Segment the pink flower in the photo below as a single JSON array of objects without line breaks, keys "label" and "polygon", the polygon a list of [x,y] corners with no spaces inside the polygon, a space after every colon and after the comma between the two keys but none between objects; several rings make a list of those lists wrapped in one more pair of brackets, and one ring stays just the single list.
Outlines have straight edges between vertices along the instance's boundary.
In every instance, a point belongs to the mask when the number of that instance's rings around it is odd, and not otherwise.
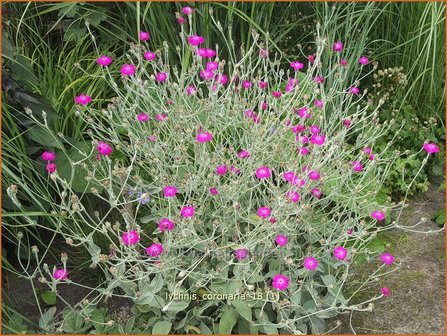
[{"label": "pink flower", "polygon": [[182,13],[189,16],[190,14],[191,16],[194,11],[194,9],[188,6],[186,6],[182,8]]},{"label": "pink flower", "polygon": [[375,219],[380,221],[384,219],[385,218],[385,214],[383,212],[376,210],[371,213],[371,217]]},{"label": "pink flower", "polygon": [[264,58],[268,58],[269,54],[267,50],[263,49],[260,49],[259,52],[259,57]]},{"label": "pink flower", "polygon": [[281,274],[278,274],[274,276],[272,280],[272,286],[276,289],[282,291],[286,289],[288,287],[289,283],[289,278]]},{"label": "pink flower", "polygon": [[299,187],[303,187],[305,185],[305,181],[302,179],[298,178],[298,176],[294,176],[292,179],[292,181],[290,183],[293,185],[297,185]]},{"label": "pink flower", "polygon": [[291,129],[293,133],[299,133],[303,132],[306,128],[305,126],[301,124],[296,124],[298,125],[293,126]]},{"label": "pink flower", "polygon": [[363,56],[359,58],[359,62],[361,65],[365,65],[368,64],[369,61],[367,57]]},{"label": "pink flower", "polygon": [[188,43],[192,46],[197,46],[204,43],[205,41],[204,37],[197,35],[190,35],[192,36],[188,36]]},{"label": "pink flower", "polygon": [[177,18],[178,23],[182,25],[183,24],[186,22],[186,19],[180,16],[180,17]]},{"label": "pink flower", "polygon": [[355,86],[351,86],[353,87],[350,87],[349,92],[352,94],[358,95],[360,91],[361,90],[357,87]]},{"label": "pink flower", "polygon": [[310,128],[310,132],[313,134],[319,134],[321,131],[319,127],[315,125],[312,125]]},{"label": "pink flower", "polygon": [[148,135],[148,140],[152,141],[156,141],[156,135],[150,135],[149,137]]},{"label": "pink flower", "polygon": [[314,77],[314,82],[316,83],[323,84],[325,80],[324,78],[318,75]]},{"label": "pink flower", "polygon": [[137,231],[133,230],[127,232],[123,232],[122,237],[123,244],[128,246],[132,245],[136,245],[139,242],[140,238],[140,237]]},{"label": "pink flower", "polygon": [[272,94],[274,98],[280,98],[282,95],[283,94],[279,91],[273,91]]},{"label": "pink flower", "polygon": [[300,118],[304,118],[306,119],[310,118],[311,114],[307,112],[310,110],[306,107],[302,107],[298,109],[296,113],[297,113],[297,114]]},{"label": "pink flower", "polygon": [[270,223],[273,224],[277,222],[276,218],[275,217],[271,217],[269,220]]},{"label": "pink flower", "polygon": [[251,118],[255,115],[252,109],[247,109],[244,114],[247,118]]},{"label": "pink flower", "polygon": [[257,168],[255,173],[257,178],[259,179],[270,178],[271,176],[271,172],[269,168],[265,166],[260,166],[262,167]]},{"label": "pink flower", "polygon": [[67,279],[68,275],[68,274],[67,270],[63,269],[56,269],[53,273],[53,278],[60,281],[65,280]]},{"label": "pink flower", "polygon": [[294,203],[298,202],[300,199],[300,195],[295,191],[288,191],[286,194],[286,199]]},{"label": "pink flower", "polygon": [[259,88],[263,89],[267,88],[268,84],[266,81],[260,81],[258,85],[259,85]]},{"label": "pink flower", "polygon": [[276,244],[282,247],[284,246],[288,243],[288,239],[287,236],[283,235],[277,235],[275,238],[275,240]]},{"label": "pink flower", "polygon": [[333,50],[334,52],[338,52],[342,51],[343,47],[343,43],[339,41],[338,41],[334,43],[333,46]]},{"label": "pink flower", "polygon": [[283,179],[289,182],[293,182],[291,181],[296,177],[295,172],[292,171],[288,171],[283,173]]},{"label": "pink flower", "polygon": [[142,112],[137,115],[137,120],[140,122],[147,122],[149,119],[149,117],[146,113]]},{"label": "pink flower", "polygon": [[96,59],[97,64],[102,66],[105,67],[109,66],[112,62],[112,58],[108,56],[102,55]]},{"label": "pink flower", "polygon": [[426,143],[423,145],[423,149],[429,154],[437,153],[439,152],[439,148],[436,144],[432,143]]},{"label": "pink flower", "polygon": [[315,134],[311,136],[311,143],[312,143],[319,146],[323,145],[325,141],[325,136],[323,135],[315,135]]},{"label": "pink flower", "polygon": [[345,232],[349,235],[352,235],[353,231],[352,229],[349,229]]},{"label": "pink flower", "polygon": [[334,257],[339,260],[344,260],[347,256],[347,249],[343,247],[339,246],[335,248],[333,254],[334,252]]},{"label": "pink flower", "polygon": [[212,71],[208,70],[204,70],[200,72],[200,77],[205,80],[209,80],[213,79],[214,75],[214,73]]},{"label": "pink flower", "polygon": [[112,152],[112,148],[108,143],[101,141],[100,140],[97,146],[98,153],[104,156],[109,156]]},{"label": "pink flower", "polygon": [[311,180],[318,180],[320,179],[320,175],[317,171],[313,170],[311,171],[310,171],[308,175]]},{"label": "pink flower", "polygon": [[169,197],[175,197],[177,192],[177,188],[174,186],[173,186],[169,185],[171,186],[167,186],[163,189],[164,195],[164,197],[168,198]]},{"label": "pink flower", "polygon": [[46,168],[47,172],[51,174],[55,172],[57,168],[56,164],[52,163],[47,163]]},{"label": "pink flower", "polygon": [[260,103],[260,107],[262,110],[266,110],[269,106],[267,101],[263,101]]},{"label": "pink flower", "polygon": [[155,117],[156,120],[161,122],[166,120],[167,119],[167,115],[163,113],[159,114],[158,113]]},{"label": "pink flower", "polygon": [[195,213],[195,208],[192,206],[183,206],[181,210],[181,216],[184,218],[193,217]]},{"label": "pink flower", "polygon": [[130,76],[135,74],[136,70],[136,67],[132,64],[123,64],[121,67],[120,71],[122,75],[126,76]]},{"label": "pink flower", "polygon": [[324,103],[323,100],[315,100],[314,102],[314,106],[321,109],[324,107]]},{"label": "pink flower", "polygon": [[252,84],[249,80],[244,80],[242,83],[242,88],[243,86],[246,90],[247,89],[251,88]]},{"label": "pink flower", "polygon": [[287,84],[286,84],[285,88],[285,92],[289,92],[293,90],[294,89],[294,85],[289,83]]},{"label": "pink flower", "polygon": [[304,68],[304,64],[298,61],[294,61],[290,63],[290,66],[296,71],[298,71]]},{"label": "pink flower", "polygon": [[47,161],[54,161],[56,158],[56,154],[54,152],[44,151],[41,156],[42,160]]},{"label": "pink flower", "polygon": [[234,252],[234,256],[235,254],[236,259],[241,260],[245,259],[248,255],[248,250],[244,248],[240,248],[242,249],[236,249]]},{"label": "pink flower", "polygon": [[266,218],[270,216],[271,215],[271,211],[270,208],[266,207],[259,207],[257,211],[258,216],[262,218]]},{"label": "pink flower", "polygon": [[372,153],[372,149],[368,147],[365,147],[363,151],[364,151],[364,153],[369,155],[370,154]]},{"label": "pink flower", "polygon": [[197,134],[196,139],[198,142],[203,143],[212,141],[213,137],[211,133],[209,132],[201,132]]},{"label": "pink flower", "polygon": [[357,161],[353,161],[352,163],[353,169],[355,172],[359,172],[362,171],[363,167],[364,166],[360,163],[362,162]]},{"label": "pink flower", "polygon": [[227,172],[227,166],[225,165],[221,165],[217,167],[216,168],[216,173],[219,175],[225,175]]},{"label": "pink flower", "polygon": [[149,256],[153,257],[157,257],[163,253],[164,249],[163,250],[163,245],[158,243],[155,243],[146,248],[146,252]]},{"label": "pink flower", "polygon": [[367,158],[371,161],[373,161],[375,157],[375,156],[376,155],[372,154]]},{"label": "pink flower", "polygon": [[347,66],[347,61],[345,59],[341,59],[340,61],[340,65],[344,67],[345,66]]},{"label": "pink flower", "polygon": [[197,50],[196,48],[196,53],[199,57],[206,58],[212,58],[216,56],[216,52],[212,49],[206,48],[198,48]]},{"label": "pink flower", "polygon": [[238,174],[242,171],[241,170],[234,166],[231,166],[230,169],[233,173]]},{"label": "pink flower", "polygon": [[311,257],[307,257],[305,258],[304,259],[304,267],[309,270],[311,270],[311,271],[316,269],[318,265],[318,261],[315,258]]},{"label": "pink flower", "polygon": [[215,195],[219,194],[219,193],[216,187],[211,187],[213,188],[209,188],[211,189],[209,190],[211,194],[215,196]]},{"label": "pink flower", "polygon": [[159,82],[163,82],[167,80],[168,76],[169,75],[165,72],[158,72],[156,75],[156,80]]},{"label": "pink flower", "polygon": [[172,231],[174,227],[174,223],[167,218],[163,218],[159,223],[159,229],[163,232],[168,231]]},{"label": "pink flower", "polygon": [[380,289],[382,290],[381,291],[382,295],[386,297],[391,295],[391,290],[389,288],[385,287],[384,287]]},{"label": "pink flower", "polygon": [[344,127],[348,129],[350,127],[351,123],[352,122],[348,119],[344,119],[346,120],[343,120],[343,125],[346,126]]},{"label": "pink flower", "polygon": [[308,137],[303,135],[299,135],[295,137],[295,140],[302,143],[303,144],[307,144],[309,141]]},{"label": "pink flower", "polygon": [[389,253],[383,253],[382,255],[381,253],[380,259],[383,263],[387,265],[391,265],[394,261],[394,259],[395,259],[393,255]]},{"label": "pink flower", "polygon": [[257,115],[254,115],[252,119],[254,123],[259,124],[261,122],[261,118]]},{"label": "pink flower", "polygon": [[299,154],[304,156],[309,154],[310,152],[310,150],[309,149],[305,147],[302,147],[297,149]]},{"label": "pink flower", "polygon": [[75,97],[75,103],[85,106],[86,105],[92,101],[92,98],[89,96],[82,93],[82,94],[78,95],[80,96]]},{"label": "pink flower", "polygon": [[150,34],[147,32],[141,31],[140,34],[140,40],[143,41],[148,41],[150,38]]},{"label": "pink flower", "polygon": [[186,88],[186,91],[189,96],[190,95],[194,95],[197,91],[195,87],[190,85]]},{"label": "pink flower", "polygon": [[250,157],[250,153],[248,151],[244,150],[241,151],[236,155],[240,158],[246,158]]},{"label": "pink flower", "polygon": [[144,53],[144,58],[149,61],[155,60],[157,55],[156,54],[155,52],[148,51]]},{"label": "pink flower", "polygon": [[312,195],[317,198],[320,198],[322,194],[321,190],[317,188],[313,188],[311,191]]},{"label": "pink flower", "polygon": [[310,63],[314,63],[315,61],[315,55],[309,55],[307,58],[309,62]]},{"label": "pink flower", "polygon": [[221,83],[219,84],[225,85],[228,81],[228,76],[224,74],[217,74],[215,78],[216,81],[219,82]]}]

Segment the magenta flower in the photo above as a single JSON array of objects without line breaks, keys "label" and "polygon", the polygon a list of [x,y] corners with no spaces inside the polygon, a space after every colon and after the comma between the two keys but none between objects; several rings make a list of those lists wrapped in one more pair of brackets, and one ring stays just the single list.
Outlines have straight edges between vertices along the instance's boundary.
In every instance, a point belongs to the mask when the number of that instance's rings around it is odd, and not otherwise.
[{"label": "magenta flower", "polygon": [[308,257],[304,258],[304,267],[309,270],[311,271],[316,269],[318,266],[318,262],[315,258],[311,257]]},{"label": "magenta flower", "polygon": [[344,67],[347,66],[347,61],[345,59],[341,59],[340,61],[340,65]]},{"label": "magenta flower", "polygon": [[438,153],[439,152],[439,148],[436,144],[432,143],[424,143],[423,148],[428,154]]},{"label": "magenta flower", "polygon": [[261,118],[257,115],[254,115],[252,119],[254,123],[259,124],[261,122]]},{"label": "magenta flower", "polygon": [[298,192],[294,191],[288,191],[286,194],[286,199],[294,203],[298,202],[300,200],[300,196]]},{"label": "magenta flower", "polygon": [[295,137],[295,140],[302,143],[303,144],[307,144],[309,141],[308,137],[303,135],[299,135]]},{"label": "magenta flower", "polygon": [[266,110],[269,106],[267,101],[263,101],[260,103],[260,107],[262,110]]},{"label": "magenta flower", "polygon": [[260,49],[259,52],[259,57],[264,58],[268,58],[269,54],[267,50],[263,49]]},{"label": "magenta flower", "polygon": [[147,122],[149,120],[149,116],[146,113],[142,112],[138,114],[137,117],[136,117],[139,122]]},{"label": "magenta flower", "polygon": [[178,23],[182,25],[183,24],[186,22],[186,19],[180,16],[180,17],[177,18]]},{"label": "magenta flower", "polygon": [[395,259],[393,255],[389,253],[383,253],[382,255],[381,253],[380,259],[383,263],[387,265],[391,265],[394,261],[394,259]]},{"label": "magenta flower", "polygon": [[251,118],[255,115],[252,109],[247,109],[244,114],[247,118]]},{"label": "magenta flower", "polygon": [[152,141],[156,141],[156,135],[151,135],[147,137],[148,139],[148,140]]},{"label": "magenta flower", "polygon": [[242,171],[241,170],[234,166],[231,166],[230,169],[233,173],[238,174]]},{"label": "magenta flower", "polygon": [[191,16],[194,11],[194,9],[188,6],[186,6],[182,8],[182,13],[189,16],[190,14]]},{"label": "magenta flower", "polygon": [[345,119],[344,121],[343,119],[343,125],[346,126],[344,127],[348,129],[351,125],[351,121],[349,119]]},{"label": "magenta flower", "polygon": [[312,125],[310,128],[310,132],[313,134],[319,134],[321,131],[319,127],[315,125]]},{"label": "magenta flower", "polygon": [[197,35],[190,35],[192,36],[188,36],[188,43],[192,46],[197,46],[204,43],[205,41],[204,37]]},{"label": "magenta flower", "polygon": [[56,158],[56,154],[54,152],[44,151],[41,156],[42,160],[47,161],[54,161]]},{"label": "magenta flower", "polygon": [[123,232],[122,237],[123,244],[128,246],[132,245],[136,245],[139,242],[140,238],[140,237],[137,231],[133,230],[127,232]]},{"label": "magenta flower", "polygon": [[361,65],[365,65],[368,64],[369,61],[367,57],[363,56],[359,58],[359,62]]},{"label": "magenta flower", "polygon": [[259,88],[263,89],[267,88],[268,84],[266,81],[260,81],[258,85],[259,85]]},{"label": "magenta flower", "polygon": [[184,218],[193,217],[195,213],[195,208],[192,206],[183,206],[181,210],[181,216]]},{"label": "magenta flower", "polygon": [[345,232],[349,235],[352,235],[353,231],[352,229],[349,229]]},{"label": "magenta flower", "polygon": [[108,143],[101,141],[99,141],[97,147],[97,149],[100,155],[107,156],[109,156],[112,152],[112,148]]},{"label": "magenta flower", "polygon": [[335,248],[333,254],[334,252],[334,257],[339,260],[344,260],[347,256],[347,249],[343,247],[339,246]]},{"label": "magenta flower", "polygon": [[298,148],[297,150],[299,154],[305,156],[309,154],[310,152],[310,150],[309,149],[305,147],[300,147],[302,148]]},{"label": "magenta flower", "polygon": [[155,119],[160,122],[165,121],[167,119],[167,115],[163,113],[159,113],[161,114],[156,114]]},{"label": "magenta flower", "polygon": [[283,235],[277,235],[275,238],[275,240],[276,244],[282,247],[284,246],[288,243],[288,239],[287,236]]},{"label": "magenta flower", "polygon": [[307,119],[311,117],[310,113],[308,113],[309,109],[306,107],[301,107],[303,108],[299,108],[296,113],[297,113],[297,115],[301,118]]},{"label": "magenta flower", "polygon": [[312,135],[311,138],[311,143],[312,143],[319,146],[323,145],[325,141],[325,136],[323,135]]},{"label": "magenta flower", "polygon": [[158,243],[155,243],[146,248],[146,252],[149,256],[153,257],[157,257],[163,253],[164,249],[163,250],[163,245]]},{"label": "magenta flower", "polygon": [[212,141],[213,137],[211,133],[209,132],[199,132],[196,137],[196,140],[201,143],[209,142]]},{"label": "magenta flower", "polygon": [[120,71],[122,75],[126,76],[130,76],[135,74],[136,70],[136,67],[132,64],[123,64],[121,67]]},{"label": "magenta flower", "polygon": [[308,175],[311,180],[318,180],[320,179],[320,175],[317,171],[313,170],[311,171],[310,171]]},{"label": "magenta flower", "polygon": [[277,222],[276,218],[275,217],[271,217],[269,220],[270,223],[273,224]]},{"label": "magenta flower", "polygon": [[314,63],[315,61],[315,56],[313,53],[311,56],[310,54],[307,58],[309,62],[310,63]]},{"label": "magenta flower", "polygon": [[148,41],[150,39],[150,35],[149,32],[141,31],[140,34],[140,40],[143,41]]},{"label": "magenta flower", "polygon": [[311,191],[312,195],[317,198],[320,198],[322,194],[321,190],[317,188],[313,188]]},{"label": "magenta flower", "polygon": [[362,162],[357,161],[353,161],[352,163],[353,169],[355,172],[359,172],[362,171],[363,167],[364,166],[360,163]]},{"label": "magenta flower", "polygon": [[290,63],[290,66],[296,71],[298,71],[304,68],[304,64],[298,61],[294,61]]},{"label": "magenta flower", "polygon": [[59,281],[66,280],[68,276],[68,274],[67,270],[63,269],[56,269],[53,273],[53,278]]},{"label": "magenta flower", "polygon": [[96,59],[97,64],[102,66],[105,67],[109,66],[112,62],[112,58],[108,56],[104,55],[102,55]]},{"label": "magenta flower", "polygon": [[159,82],[163,82],[167,80],[168,76],[169,75],[165,72],[158,72],[156,75],[156,80]]},{"label": "magenta flower", "polygon": [[75,97],[75,103],[85,106],[86,105],[92,101],[92,98],[89,96],[82,93],[82,94],[78,95],[80,96]]},{"label": "magenta flower", "polygon": [[338,52],[342,51],[343,47],[343,43],[339,41],[338,41],[334,43],[333,46],[333,50],[334,52]]},{"label": "magenta flower", "polygon": [[365,147],[363,151],[365,152],[363,153],[370,155],[372,153],[372,149],[368,147]]},{"label": "magenta flower", "polygon": [[270,208],[266,207],[259,207],[257,211],[258,216],[262,218],[266,218],[270,216],[271,215],[271,211]]},{"label": "magenta flower", "polygon": [[57,168],[57,167],[55,163],[47,163],[46,168],[47,172],[51,174],[55,172]]},{"label": "magenta flower", "polygon": [[157,55],[156,54],[155,52],[148,51],[144,53],[144,58],[149,61],[155,60]]},{"label": "magenta flower", "polygon": [[249,80],[244,80],[242,83],[242,88],[243,86],[246,90],[247,89],[251,88],[252,84]]},{"label": "magenta flower", "polygon": [[236,155],[240,158],[246,158],[250,157],[250,153],[248,151],[244,150],[241,151]]},{"label": "magenta flower", "polygon": [[314,102],[314,106],[321,109],[324,107],[324,103],[323,100],[315,100]]},{"label": "magenta flower", "polygon": [[212,71],[208,70],[204,70],[200,72],[200,77],[205,80],[209,80],[213,79],[214,75],[214,73]]},{"label": "magenta flower", "polygon": [[380,221],[385,219],[385,214],[383,212],[376,210],[372,212],[371,215],[372,218]]},{"label": "magenta flower", "polygon": [[316,83],[323,84],[325,80],[324,78],[318,75],[314,77],[314,82]]},{"label": "magenta flower", "polygon": [[257,178],[259,179],[270,178],[271,176],[271,170],[266,166],[262,166],[258,168],[257,168],[255,173]]},{"label": "magenta flower", "polygon": [[291,181],[296,177],[295,172],[292,171],[288,171],[283,173],[283,179],[289,182],[293,182]]},{"label": "magenta flower", "polygon": [[210,191],[210,193],[214,196],[218,194],[219,194],[219,193],[216,187],[211,187],[209,191]]},{"label": "magenta flower", "polygon": [[274,98],[280,98],[282,95],[281,91],[273,91],[272,94]]},{"label": "magenta flower", "polygon": [[389,288],[385,287],[384,287],[380,289],[382,290],[381,291],[382,295],[386,297],[391,295],[391,290]]},{"label": "magenta flower", "polygon": [[217,167],[216,168],[216,173],[219,175],[225,175],[227,172],[227,166],[225,165],[221,165]]},{"label": "magenta flower", "polygon": [[216,56],[216,52],[212,49],[206,48],[198,48],[197,50],[196,48],[196,53],[199,57],[206,58],[212,58]]},{"label": "magenta flower", "polygon": [[215,78],[217,82],[221,83],[219,84],[225,85],[228,81],[228,76],[224,74],[217,74]]},{"label": "magenta flower", "polygon": [[177,192],[177,188],[174,186],[168,185],[170,186],[167,186],[163,189],[164,197],[168,198],[171,197],[175,197]]},{"label": "magenta flower", "polygon": [[286,84],[285,88],[285,92],[289,92],[293,90],[294,89],[294,85],[290,83],[289,83],[287,84]]},{"label": "magenta flower", "polygon": [[197,91],[195,87],[190,85],[186,88],[186,91],[189,96],[190,95],[194,95]]},{"label": "magenta flower", "polygon": [[361,90],[357,87],[355,86],[351,86],[353,87],[350,87],[349,92],[352,94],[358,95],[360,91]]},{"label": "magenta flower", "polygon": [[168,219],[167,218],[163,218],[159,223],[159,229],[163,232],[168,231],[172,231],[174,227],[174,223]]},{"label": "magenta flower", "polygon": [[306,128],[305,126],[301,124],[296,124],[298,125],[293,126],[291,129],[293,133],[299,133],[303,132]]},{"label": "magenta flower", "polygon": [[244,248],[239,248],[241,249],[236,249],[234,252],[236,259],[241,260],[245,259],[248,255],[248,250]]},{"label": "magenta flower", "polygon": [[210,61],[206,63],[206,69],[210,71],[214,71],[217,70],[219,65],[218,62]]},{"label": "magenta flower", "polygon": [[278,274],[274,276],[272,280],[272,286],[276,289],[282,291],[286,289],[288,287],[289,283],[289,278],[281,274]]}]

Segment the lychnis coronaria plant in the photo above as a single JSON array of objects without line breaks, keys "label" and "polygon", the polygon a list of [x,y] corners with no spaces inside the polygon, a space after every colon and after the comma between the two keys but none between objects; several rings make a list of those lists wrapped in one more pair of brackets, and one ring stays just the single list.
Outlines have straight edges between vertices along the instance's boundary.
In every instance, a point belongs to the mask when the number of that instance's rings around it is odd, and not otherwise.
[{"label": "lychnis coronaria plant", "polygon": [[[182,44],[175,49],[150,50],[150,32],[141,32],[138,44],[131,44],[127,62],[118,64],[109,55],[99,52],[96,62],[116,94],[107,105],[89,92],[78,92],[76,114],[88,127],[85,144],[66,143],[70,149],[54,152],[49,148],[41,155],[48,173],[59,194],[52,210],[65,216],[51,218],[54,228],[70,245],[85,246],[92,256],[92,267],[101,267],[105,277],[103,285],[95,289],[99,297],[126,296],[154,323],[164,321],[171,332],[184,333],[193,330],[204,333],[320,333],[324,331],[324,320],[343,311],[369,309],[367,304],[392,292],[385,286],[381,292],[371,292],[366,302],[353,304],[344,289],[350,285],[352,294],[396,267],[395,257],[386,251],[380,253],[369,250],[368,245],[378,232],[396,226],[391,219],[391,205],[378,201],[376,197],[393,161],[401,153],[375,150],[375,141],[389,131],[390,123],[379,124],[380,104],[372,110],[361,83],[376,67],[365,55],[351,55],[342,41],[328,41],[324,36],[316,35],[315,54],[287,60],[269,45],[269,37],[253,32],[253,43],[246,51],[230,50],[231,61],[219,57],[219,47],[234,48],[231,40],[224,46],[212,45],[190,25],[195,10],[188,7],[178,17]],[[359,256],[378,266],[365,282],[350,284],[352,266]],[[65,262],[48,272],[47,283],[54,287],[71,279]],[[81,196],[91,192],[108,210],[103,213],[91,210]],[[58,156],[67,156],[72,168],[69,175],[59,173]],[[168,53],[177,53],[181,66],[168,65]],[[429,154],[438,151],[435,144],[420,144],[424,148]],[[330,70],[321,60],[324,53],[330,56]],[[348,74],[357,76],[356,82],[347,82]],[[216,22],[217,30],[226,38],[222,26]],[[98,239],[108,242],[106,248],[99,246]]]}]

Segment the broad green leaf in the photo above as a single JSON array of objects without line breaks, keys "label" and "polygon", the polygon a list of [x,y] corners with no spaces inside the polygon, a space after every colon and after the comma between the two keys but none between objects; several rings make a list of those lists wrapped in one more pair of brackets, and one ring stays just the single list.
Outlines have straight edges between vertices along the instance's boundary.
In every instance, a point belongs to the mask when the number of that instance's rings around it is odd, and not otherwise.
[{"label": "broad green leaf", "polygon": [[57,310],[57,308],[55,307],[51,307],[40,317],[39,322],[39,327],[44,330],[47,331],[52,331],[54,328],[54,324],[53,326],[54,320],[54,316]]},{"label": "broad green leaf", "polygon": [[155,323],[152,330],[152,334],[169,334],[170,329],[171,331],[172,323],[169,321],[159,321]]},{"label": "broad green leaf", "polygon": [[247,302],[240,300],[236,300],[231,302],[231,304],[235,307],[237,311],[242,317],[248,321],[251,321],[252,319],[252,314],[251,309],[248,304]]},{"label": "broad green leaf", "polygon": [[220,319],[219,324],[219,334],[231,334],[231,332],[237,321],[238,317],[238,315],[236,311],[233,307],[226,307],[223,312]]},{"label": "broad green leaf", "polygon": [[57,300],[57,297],[55,293],[51,291],[46,291],[41,294],[42,301],[43,300],[46,304],[51,305],[52,305],[56,304]]}]

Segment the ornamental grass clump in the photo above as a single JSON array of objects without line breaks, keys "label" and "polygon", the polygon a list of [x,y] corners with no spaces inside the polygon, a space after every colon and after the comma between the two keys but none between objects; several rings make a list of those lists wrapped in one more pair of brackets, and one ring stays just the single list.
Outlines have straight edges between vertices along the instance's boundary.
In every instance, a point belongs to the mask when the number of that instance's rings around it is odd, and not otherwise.
[{"label": "ornamental grass clump", "polygon": [[[361,83],[375,68],[367,58],[359,53],[357,63],[347,64],[349,46],[317,36],[315,53],[310,63],[306,58],[286,60],[269,45],[269,38],[253,32],[253,44],[246,53],[231,50],[235,59],[230,61],[219,58],[219,46],[212,45],[187,24],[194,12],[189,6],[180,27],[182,44],[173,50],[165,46],[160,50],[150,51],[148,43],[155,32],[140,32],[140,44],[131,46],[126,63],[117,64],[99,49],[97,63],[116,94],[100,111],[91,107],[96,98],[85,92],[74,98],[78,105],[75,114],[87,124],[86,143],[74,144],[62,137],[70,148],[53,152],[45,148],[42,164],[51,164],[48,183],[54,185],[58,195],[52,202],[52,210],[62,216],[49,217],[54,230],[73,246],[84,246],[91,255],[91,266],[102,269],[105,281],[92,291],[97,295],[91,306],[115,295],[130,298],[151,326],[163,324],[170,332],[183,333],[193,330],[203,333],[324,333],[324,320],[344,311],[370,310],[374,300],[391,294],[388,288],[370,294],[366,302],[351,302],[354,294],[383,274],[397,268],[393,255],[369,250],[368,245],[378,232],[398,225],[390,219],[391,205],[378,202],[376,197],[398,153],[374,150],[375,141],[388,132],[391,123],[378,123],[379,104],[372,112]],[[378,267],[364,283],[350,283],[352,265],[360,256]],[[75,283],[65,262],[41,276],[54,288],[62,282]],[[103,213],[89,211],[82,196],[89,192],[109,208]],[[85,300],[72,308],[88,318],[88,305]],[[321,54],[330,54],[332,72],[326,73]],[[182,66],[169,65],[168,53],[177,53]],[[59,170],[58,157],[69,161],[71,170]],[[357,74],[355,83],[346,80],[348,72]],[[216,22],[218,30],[225,37],[222,26]],[[344,295],[349,284],[351,296]],[[332,86],[324,85],[329,76]],[[234,44],[229,38],[227,48]]]}]

